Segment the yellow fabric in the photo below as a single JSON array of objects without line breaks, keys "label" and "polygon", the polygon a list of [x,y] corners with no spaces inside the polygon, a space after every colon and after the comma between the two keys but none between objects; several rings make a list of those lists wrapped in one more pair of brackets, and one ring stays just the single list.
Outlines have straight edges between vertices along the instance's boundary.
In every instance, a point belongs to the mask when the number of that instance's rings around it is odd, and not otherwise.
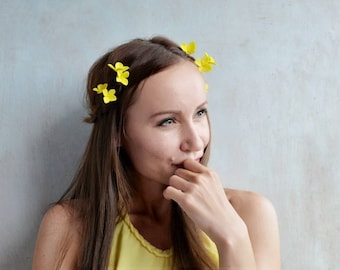
[{"label": "yellow fabric", "polygon": [[[137,269],[146,270],[160,270],[171,269],[173,253],[172,249],[165,250],[161,250],[151,245],[148,241],[143,238],[132,224],[128,216],[127,216],[115,226],[113,244],[110,257],[109,270],[133,270]],[[203,241],[208,253],[216,263],[218,266],[218,253],[215,244],[203,233]]]}]

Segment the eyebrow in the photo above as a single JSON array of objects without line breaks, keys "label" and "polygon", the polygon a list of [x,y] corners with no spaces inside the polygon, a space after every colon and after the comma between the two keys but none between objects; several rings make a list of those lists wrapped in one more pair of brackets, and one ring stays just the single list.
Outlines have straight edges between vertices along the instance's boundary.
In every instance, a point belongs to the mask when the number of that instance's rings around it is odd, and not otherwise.
[{"label": "eyebrow", "polygon": [[[176,110],[167,110],[163,111],[157,112],[151,115],[150,118],[151,119],[161,115],[170,114],[180,114],[180,111]],[[206,105],[207,105],[207,103],[209,102],[205,101],[203,103],[196,107],[196,109],[198,109]]]}]

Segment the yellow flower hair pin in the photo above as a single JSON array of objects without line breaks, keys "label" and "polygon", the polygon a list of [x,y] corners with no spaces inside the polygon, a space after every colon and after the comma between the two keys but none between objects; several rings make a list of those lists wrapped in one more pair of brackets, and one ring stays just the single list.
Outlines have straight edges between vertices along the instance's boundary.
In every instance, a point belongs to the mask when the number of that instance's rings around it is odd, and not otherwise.
[{"label": "yellow flower hair pin", "polygon": [[[124,85],[125,86],[129,85],[128,84],[129,71],[126,71],[130,68],[128,66],[124,66],[121,62],[116,62],[115,65],[109,64],[107,65],[116,72],[116,82],[118,82]],[[108,83],[104,83],[102,84],[98,84],[97,87],[93,88],[93,91],[97,92],[97,94],[103,94],[103,100],[105,104],[116,101],[117,99],[116,95],[116,90],[114,89],[107,89],[108,85]]]},{"label": "yellow flower hair pin", "polygon": [[124,66],[121,62],[116,62],[114,67],[112,64],[108,64],[109,67],[115,71],[116,71],[117,74],[116,81],[121,83],[126,86],[128,85],[128,83],[129,71],[126,71],[130,68],[128,66]]},{"label": "yellow flower hair pin", "polygon": [[[207,54],[209,53],[205,53],[203,57],[195,60],[195,63],[198,67],[200,72],[208,72],[212,70],[212,65],[216,65],[214,58],[209,55]],[[190,55],[196,52],[196,43],[193,41],[191,42],[187,44],[184,43],[180,45],[181,49],[186,53]]]},{"label": "yellow flower hair pin", "polygon": [[193,41],[187,44],[184,43],[180,45],[181,49],[186,53],[190,55],[191,54],[195,53],[196,49],[196,43]]},{"label": "yellow flower hair pin", "polygon": [[[195,64],[196,64],[200,72],[210,72],[212,69],[214,64],[215,66],[216,64],[216,62],[212,56],[208,55],[208,53],[205,53],[203,57],[195,60]],[[193,41],[187,44],[184,43],[180,45],[181,49],[187,54],[191,55],[191,54],[195,53],[196,49],[196,43]],[[207,92],[209,87],[207,83],[206,82],[205,87],[205,89]]]},{"label": "yellow flower hair pin", "polygon": [[116,101],[117,99],[116,95],[115,97],[116,90],[114,89],[112,89],[108,90],[107,88],[108,84],[106,83],[102,84],[97,84],[99,85],[95,88],[93,88],[93,91],[97,92],[97,94],[103,94],[103,100],[105,104],[110,103],[108,102]]},{"label": "yellow flower hair pin", "polygon": [[203,57],[200,59],[196,59],[195,62],[199,69],[199,71],[204,72],[208,72],[212,70],[212,65],[216,65],[216,63],[213,57],[212,57],[206,53],[205,53]]}]

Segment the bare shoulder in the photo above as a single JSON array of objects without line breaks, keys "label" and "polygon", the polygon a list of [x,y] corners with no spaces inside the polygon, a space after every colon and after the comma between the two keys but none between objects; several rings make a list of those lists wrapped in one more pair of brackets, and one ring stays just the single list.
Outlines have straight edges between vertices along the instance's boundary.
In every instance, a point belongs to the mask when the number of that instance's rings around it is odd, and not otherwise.
[{"label": "bare shoulder", "polygon": [[79,248],[79,240],[80,238],[79,227],[72,216],[72,213],[67,205],[56,205],[47,211],[42,220],[37,237],[33,261],[33,270],[46,269],[54,269],[59,266],[63,269],[74,269]]},{"label": "bare shoulder", "polygon": [[232,189],[225,189],[225,194],[226,192],[227,197],[234,208],[242,218],[248,218],[266,215],[273,216],[276,220],[276,212],[273,205],[270,200],[261,194],[249,191]]},{"label": "bare shoulder", "polygon": [[41,225],[41,229],[54,230],[56,230],[60,232],[62,231],[63,232],[67,231],[72,223],[71,221],[72,219],[71,209],[66,204],[62,205],[57,204],[47,211],[42,220]]},{"label": "bare shoulder", "polygon": [[270,200],[265,197],[264,196],[254,192],[238,190],[226,189],[225,192],[230,202],[247,227],[249,236],[252,243],[255,258],[257,263],[258,269],[280,269],[280,242],[278,222],[276,212],[274,207]]}]

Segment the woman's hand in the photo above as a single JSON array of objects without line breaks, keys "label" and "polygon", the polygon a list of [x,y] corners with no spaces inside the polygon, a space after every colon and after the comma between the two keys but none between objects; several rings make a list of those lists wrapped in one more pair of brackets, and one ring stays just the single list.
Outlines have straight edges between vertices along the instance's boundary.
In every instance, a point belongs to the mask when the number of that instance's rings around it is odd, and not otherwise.
[{"label": "woman's hand", "polygon": [[[170,177],[169,186],[165,189],[163,194],[166,199],[175,200],[178,204],[195,223],[199,228],[207,234],[216,245],[219,253],[220,269],[245,269],[249,270],[264,269],[280,269],[279,262],[279,256],[268,258],[269,251],[273,246],[277,246],[276,238],[272,243],[260,240],[262,237],[271,239],[271,231],[268,238],[267,226],[273,225],[268,223],[268,219],[264,217],[265,227],[262,222],[257,223],[256,219],[261,219],[262,211],[253,211],[252,202],[258,201],[258,199],[251,199],[241,203],[237,206],[243,216],[241,217],[227,197],[225,191],[217,174],[194,160],[189,159],[184,161],[183,167],[176,170],[174,174]],[[248,225],[252,227],[248,232]],[[257,249],[253,251],[253,246]],[[255,263],[255,259],[260,259],[256,262]],[[246,224],[248,220],[250,224]],[[254,233],[254,237],[250,236]],[[276,254],[277,249],[274,249]]]},{"label": "woman's hand", "polygon": [[163,194],[166,199],[171,199],[177,202],[179,205],[201,230],[202,230],[216,243],[228,235],[228,230],[236,227],[241,228],[245,226],[243,222],[228,200],[222,185],[217,174],[195,160],[188,159],[183,162],[183,167],[176,170],[174,175],[170,177],[169,185],[165,190]]}]

